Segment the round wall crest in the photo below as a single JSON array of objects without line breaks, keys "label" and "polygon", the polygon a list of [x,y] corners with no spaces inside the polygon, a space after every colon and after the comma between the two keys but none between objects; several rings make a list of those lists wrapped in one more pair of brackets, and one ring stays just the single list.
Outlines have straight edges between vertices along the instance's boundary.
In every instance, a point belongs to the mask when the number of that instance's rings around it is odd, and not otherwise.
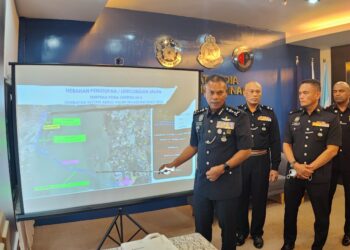
[{"label": "round wall crest", "polygon": [[173,67],[177,65],[181,62],[182,57],[181,56],[181,50],[178,43],[173,39],[170,37],[162,37],[155,42],[155,51],[156,57],[158,61],[162,66],[167,67]]},{"label": "round wall crest", "polygon": [[221,52],[219,47],[216,43],[216,38],[210,35],[205,36],[205,42],[201,45],[200,50],[200,52],[197,58],[198,62],[203,66],[207,68],[215,68],[219,66],[223,61],[223,57],[221,56]]},{"label": "round wall crest", "polygon": [[234,50],[232,54],[232,59],[233,63],[238,70],[242,72],[244,72],[250,69],[254,61],[254,56],[253,51],[249,48],[245,46],[242,46],[235,49]]}]

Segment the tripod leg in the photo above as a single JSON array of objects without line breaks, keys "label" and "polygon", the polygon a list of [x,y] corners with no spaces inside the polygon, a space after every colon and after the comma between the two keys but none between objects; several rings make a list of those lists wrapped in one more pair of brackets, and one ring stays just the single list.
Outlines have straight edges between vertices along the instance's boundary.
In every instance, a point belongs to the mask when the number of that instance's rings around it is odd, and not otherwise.
[{"label": "tripod leg", "polygon": [[102,240],[97,248],[99,250],[100,250],[102,246],[107,238],[108,237],[112,239],[114,241],[119,245],[120,245],[117,241],[110,237],[109,236],[110,233],[114,225],[118,225],[116,224],[119,217],[120,216],[119,213],[118,213],[113,220],[104,236]]}]

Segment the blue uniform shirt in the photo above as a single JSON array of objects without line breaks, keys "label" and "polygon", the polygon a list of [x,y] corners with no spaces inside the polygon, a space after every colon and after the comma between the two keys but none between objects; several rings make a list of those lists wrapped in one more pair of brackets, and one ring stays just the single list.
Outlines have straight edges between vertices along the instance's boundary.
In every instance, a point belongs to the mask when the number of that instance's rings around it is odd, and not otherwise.
[{"label": "blue uniform shirt", "polygon": [[250,119],[250,127],[254,143],[253,150],[261,150],[265,149],[270,151],[271,157],[271,169],[278,171],[278,168],[281,161],[281,142],[278,121],[273,109],[267,106],[258,104],[256,111],[252,113],[249,109],[247,104],[244,104],[237,107],[247,113]]},{"label": "blue uniform shirt", "polygon": [[[302,164],[309,164],[315,160],[327,147],[327,145],[332,145],[341,146],[341,129],[337,115],[327,111],[318,106],[310,116],[303,108],[290,113],[285,133],[284,142],[292,145],[292,148],[296,161]],[[318,183],[329,182],[331,177],[331,161],[315,171],[312,176],[312,183]]]},{"label": "blue uniform shirt", "polygon": [[190,145],[198,148],[198,164],[196,172],[194,191],[195,195],[202,195],[212,200],[219,200],[232,198],[240,195],[242,187],[242,179],[240,166],[238,166],[220,176],[216,181],[212,182],[206,179],[206,173],[211,167],[222,164],[229,160],[237,151],[251,148],[253,144],[251,134],[248,115],[246,113],[230,107],[225,106],[215,113],[211,113],[208,108],[199,110],[194,113],[192,127]]},{"label": "blue uniform shirt", "polygon": [[342,130],[342,145],[339,150],[338,154],[333,160],[333,167],[337,167],[337,168],[347,172],[350,171],[350,164],[349,166],[350,158],[350,103],[348,106],[345,110],[346,111],[341,112],[336,105],[337,104],[334,104],[329,107],[326,110],[338,115],[340,122],[340,123]]}]

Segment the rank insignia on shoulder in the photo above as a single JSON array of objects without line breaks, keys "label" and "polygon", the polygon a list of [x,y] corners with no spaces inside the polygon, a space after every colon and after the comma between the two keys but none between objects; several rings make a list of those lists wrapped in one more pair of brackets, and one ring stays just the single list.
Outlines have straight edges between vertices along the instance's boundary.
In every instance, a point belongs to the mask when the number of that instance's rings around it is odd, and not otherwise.
[{"label": "rank insignia on shoulder", "polygon": [[196,115],[204,112],[209,108],[201,108],[203,109],[199,109],[194,111],[194,115]]},{"label": "rank insignia on shoulder", "polygon": [[272,110],[270,111],[274,110],[269,106],[265,105],[261,105],[262,107],[268,110]]},{"label": "rank insignia on shoulder", "polygon": [[257,120],[262,121],[264,121],[271,122],[272,120],[270,117],[266,116],[259,116],[257,119]]},{"label": "rank insignia on shoulder", "polygon": [[331,125],[329,123],[322,121],[315,121],[317,122],[312,122],[312,126],[317,127],[328,127]]},{"label": "rank insignia on shoulder", "polygon": [[289,114],[293,114],[298,112],[302,112],[304,110],[301,108],[299,109],[290,111]]},{"label": "rank insignia on shoulder", "polygon": [[228,107],[226,107],[226,111],[233,114],[233,115],[237,117],[241,112],[241,111]]}]

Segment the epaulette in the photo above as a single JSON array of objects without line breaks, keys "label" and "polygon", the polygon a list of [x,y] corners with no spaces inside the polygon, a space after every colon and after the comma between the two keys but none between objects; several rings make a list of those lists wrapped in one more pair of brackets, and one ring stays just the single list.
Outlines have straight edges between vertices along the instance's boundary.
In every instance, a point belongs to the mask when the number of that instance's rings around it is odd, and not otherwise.
[{"label": "epaulette", "polygon": [[265,105],[260,105],[261,107],[268,110],[273,111],[273,108],[269,106]]},{"label": "epaulette", "polygon": [[195,110],[193,115],[196,115],[204,112],[208,110],[207,106],[206,108],[202,108],[202,109]]},{"label": "epaulette", "polygon": [[230,113],[237,117],[241,112],[241,111],[230,107],[226,107],[225,110]]},{"label": "epaulette", "polygon": [[244,105],[246,104],[242,104],[236,107],[240,110],[246,111],[247,110],[247,106]]},{"label": "epaulette", "polygon": [[289,112],[289,114],[293,114],[296,113],[304,111],[303,110],[303,108],[300,108]]}]

